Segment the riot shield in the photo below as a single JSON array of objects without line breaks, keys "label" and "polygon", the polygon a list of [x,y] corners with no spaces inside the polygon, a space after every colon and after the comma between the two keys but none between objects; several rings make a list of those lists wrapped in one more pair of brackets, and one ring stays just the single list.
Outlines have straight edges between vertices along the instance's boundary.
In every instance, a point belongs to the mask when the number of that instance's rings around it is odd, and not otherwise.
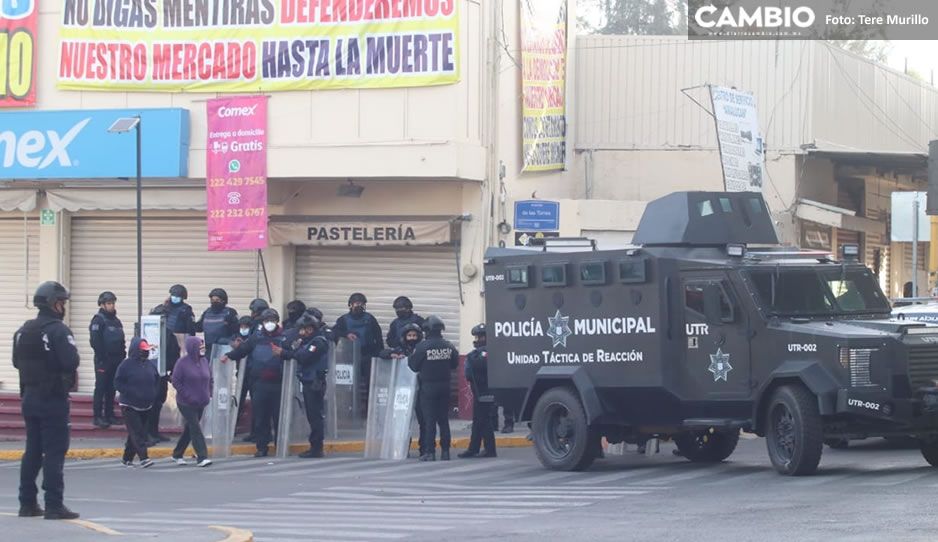
[{"label": "riot shield", "polygon": [[397,360],[376,359],[372,362],[364,448],[364,457],[368,459],[382,459],[382,448],[386,435],[386,423],[390,400],[393,390],[395,369]]},{"label": "riot shield", "polygon": [[386,432],[382,457],[386,459],[402,460],[407,458],[410,446],[412,427],[414,423],[414,402],[416,397],[417,375],[409,368],[407,357],[396,360],[392,401],[392,408],[389,409],[386,424]]},{"label": "riot shield", "polygon": [[231,350],[230,345],[218,345],[212,346],[211,359],[211,367],[213,379],[213,389],[210,403],[203,416],[202,422],[206,438],[211,442],[211,457],[216,458],[226,458],[230,456],[230,450],[234,434],[234,426],[233,421],[237,416],[237,410],[234,399],[238,397],[239,389],[235,371],[235,362],[231,361],[223,363],[219,359]]},{"label": "riot shield", "polygon": [[327,392],[331,400],[329,404],[329,411],[334,410],[334,416],[329,416],[328,422],[332,422],[332,426],[328,428],[328,435],[332,438],[344,438],[344,436],[353,436],[355,432],[361,431],[364,420],[360,413],[360,409],[356,406],[359,395],[357,384],[361,356],[358,344],[345,338],[341,338],[334,349],[335,355],[330,357],[330,366]]},{"label": "riot shield", "polygon": [[282,391],[276,443],[276,457],[283,458],[289,456],[290,445],[302,443],[307,441],[310,429],[305,413],[305,405],[301,385],[296,375],[297,360],[291,359],[283,363]]}]

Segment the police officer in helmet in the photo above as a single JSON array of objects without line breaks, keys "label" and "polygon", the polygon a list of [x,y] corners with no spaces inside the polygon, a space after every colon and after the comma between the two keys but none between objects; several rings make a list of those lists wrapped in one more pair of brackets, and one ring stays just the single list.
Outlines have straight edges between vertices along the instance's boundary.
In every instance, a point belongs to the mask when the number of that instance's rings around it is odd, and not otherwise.
[{"label": "police officer in helmet", "polygon": [[424,322],[424,318],[413,311],[413,303],[407,296],[399,296],[393,302],[392,306],[395,311],[396,317],[390,324],[386,342],[389,348],[396,348],[401,346],[402,338],[405,326],[413,323],[422,326]]},{"label": "police officer in helmet", "polygon": [[283,322],[284,329],[287,330],[295,328],[300,317],[304,314],[307,309],[307,307],[303,301],[299,300],[293,300],[288,303],[286,307],[287,311],[287,317]]},{"label": "police officer in helmet", "polygon": [[195,335],[195,319],[193,309],[186,301],[188,294],[186,287],[180,284],[176,284],[169,288],[170,297],[165,301],[166,311],[166,325],[169,333],[187,335]]},{"label": "police officer in helmet", "polygon": [[[233,349],[238,347],[252,335],[257,331],[254,322],[251,316],[241,316],[238,322],[238,332],[229,338],[229,343]],[[245,364],[245,373],[237,404],[238,411],[237,416],[239,422],[245,411],[246,400],[250,391],[250,377]],[[245,442],[254,442],[253,428],[244,439]],[[250,428],[252,423],[248,423]],[[237,369],[240,370],[240,364]]]},{"label": "police officer in helmet", "polygon": [[[399,347],[386,349],[381,353],[380,357],[384,359],[398,359],[410,356],[415,350],[417,345],[423,340],[424,336],[421,326],[416,323],[409,323],[404,325],[401,331],[401,343]],[[427,452],[424,439],[425,421],[422,410],[420,407],[420,386],[418,385],[415,391],[414,408],[418,424],[418,433],[419,451],[420,457],[424,456]]]},{"label": "police officer in helmet", "polygon": [[[471,333],[474,338],[473,344],[474,348],[466,357],[465,376],[470,385],[473,395],[473,412],[472,427],[469,445],[466,451],[457,455],[461,458],[482,457],[496,457],[496,445],[491,411],[494,404],[494,400],[488,389],[487,376],[487,363],[486,332],[484,322],[472,328]],[[485,452],[481,452],[481,448],[484,443]]]},{"label": "police officer in helmet", "polygon": [[257,298],[252,300],[249,306],[250,315],[253,321],[254,326],[254,331],[262,331],[263,323],[261,316],[264,311],[270,308],[268,303],[265,299]]},{"label": "police officer in helmet", "polygon": [[228,294],[223,288],[215,288],[209,292],[210,307],[204,311],[195,326],[195,331],[204,333],[204,342],[208,356],[210,357],[213,345],[227,342],[231,336],[237,333],[239,325],[238,314],[236,310],[228,306]]},{"label": "police officer in helmet", "polygon": [[[64,504],[64,459],[69,447],[69,391],[76,381],[79,356],[72,332],[63,322],[70,293],[60,283],[50,281],[41,284],[35,292],[33,303],[39,310],[37,318],[28,321],[15,333],[13,341],[13,363],[19,372],[23,414],[27,435],[25,451],[21,462],[19,496],[21,517],[43,516],[47,519],[76,519],[80,514],[71,511]],[[39,506],[36,479],[42,469],[46,510]]]},{"label": "police officer in helmet", "polygon": [[420,461],[435,461],[435,444],[437,425],[440,430],[441,460],[450,460],[451,436],[448,417],[451,372],[457,368],[459,355],[454,345],[442,338],[442,333],[445,329],[445,324],[439,317],[432,315],[426,319],[424,326],[427,338],[418,345],[408,359],[409,366],[417,374],[420,387],[420,401],[425,421],[424,441],[425,449]]},{"label": "police officer in helmet", "polygon": [[328,366],[329,341],[321,333],[322,321],[312,314],[304,313],[297,319],[295,328],[288,331],[285,341],[287,350],[283,358],[293,358],[297,361],[296,376],[301,383],[306,414],[310,427],[309,440],[310,448],[298,456],[302,458],[323,458],[324,426],[324,404]]},{"label": "police officer in helmet", "polygon": [[114,401],[115,397],[114,378],[118,367],[126,355],[125,336],[121,320],[117,317],[115,304],[118,298],[112,291],[104,291],[99,295],[98,302],[99,310],[92,319],[89,326],[90,344],[94,352],[95,384],[93,399],[93,425],[105,429],[120,423],[114,415]]}]

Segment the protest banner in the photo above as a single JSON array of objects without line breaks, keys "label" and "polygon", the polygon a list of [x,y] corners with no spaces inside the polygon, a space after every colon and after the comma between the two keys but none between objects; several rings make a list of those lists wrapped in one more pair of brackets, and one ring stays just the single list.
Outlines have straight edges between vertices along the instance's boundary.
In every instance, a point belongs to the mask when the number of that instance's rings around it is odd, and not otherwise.
[{"label": "protest banner", "polygon": [[521,7],[522,109],[522,134],[523,172],[564,169],[566,152],[565,95],[567,25],[566,0],[522,0]]},{"label": "protest banner", "polygon": [[34,106],[36,99],[35,86],[38,16],[38,0],[0,0],[0,108]]}]

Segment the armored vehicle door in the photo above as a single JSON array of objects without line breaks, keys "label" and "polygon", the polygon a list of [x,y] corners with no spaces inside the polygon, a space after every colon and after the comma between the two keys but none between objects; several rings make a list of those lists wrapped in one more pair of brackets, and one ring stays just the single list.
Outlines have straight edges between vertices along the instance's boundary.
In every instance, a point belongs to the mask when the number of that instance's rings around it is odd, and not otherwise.
[{"label": "armored vehicle door", "polygon": [[686,345],[683,362],[678,371],[678,381],[682,383],[682,395],[689,400],[738,399],[748,398],[750,394],[750,350],[748,333],[749,325],[747,313],[743,312],[725,272],[683,272],[681,284],[684,306],[683,314]]}]

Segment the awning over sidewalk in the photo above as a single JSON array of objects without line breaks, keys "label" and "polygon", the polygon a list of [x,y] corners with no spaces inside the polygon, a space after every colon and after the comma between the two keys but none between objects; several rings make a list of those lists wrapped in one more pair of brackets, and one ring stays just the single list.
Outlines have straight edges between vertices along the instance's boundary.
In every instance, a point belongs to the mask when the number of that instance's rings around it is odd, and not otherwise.
[{"label": "awning over sidewalk", "polygon": [[[72,212],[84,210],[136,210],[136,191],[132,188],[62,188],[46,190],[49,207],[57,211],[64,210]],[[145,187],[142,193],[142,207],[146,210],[206,210],[206,194],[204,188],[187,188],[177,187],[161,189]]]},{"label": "awning over sidewalk", "polygon": [[0,189],[0,211],[19,211],[26,212],[33,211],[37,205],[37,191],[33,189]]},{"label": "awning over sidewalk", "polygon": [[886,223],[864,217],[856,216],[855,211],[803,198],[799,198],[795,214],[799,218],[820,224],[848,230],[857,231],[869,234],[880,235],[886,235]]}]

